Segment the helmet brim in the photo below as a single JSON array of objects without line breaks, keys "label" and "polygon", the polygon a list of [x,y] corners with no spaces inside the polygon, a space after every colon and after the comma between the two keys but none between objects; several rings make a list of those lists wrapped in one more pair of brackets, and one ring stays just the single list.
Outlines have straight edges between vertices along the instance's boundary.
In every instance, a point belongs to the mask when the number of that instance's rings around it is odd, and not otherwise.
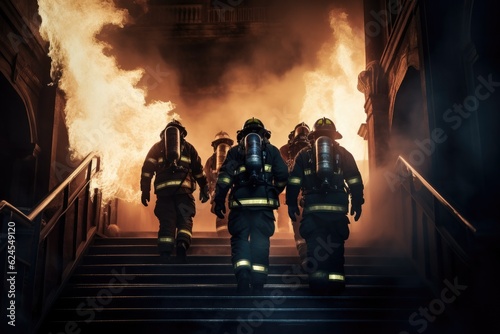
[{"label": "helmet brim", "polygon": [[331,137],[335,140],[341,139],[344,137],[337,131],[336,131],[333,133],[332,132],[334,131],[328,130],[318,130],[310,132],[309,137],[312,138],[317,138],[321,136],[326,136]]}]

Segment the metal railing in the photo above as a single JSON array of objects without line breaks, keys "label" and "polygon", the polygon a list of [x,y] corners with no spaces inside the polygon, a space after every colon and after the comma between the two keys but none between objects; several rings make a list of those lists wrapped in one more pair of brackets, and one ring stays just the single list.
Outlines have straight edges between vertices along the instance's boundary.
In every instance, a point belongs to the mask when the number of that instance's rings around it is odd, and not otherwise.
[{"label": "metal railing", "polygon": [[399,156],[396,165],[397,172],[400,176],[401,192],[397,194],[400,203],[395,203],[394,207],[400,210],[398,221],[406,223],[399,226],[399,232],[404,244],[408,246],[409,254],[414,261],[423,276],[435,287],[439,286],[445,278],[452,277],[459,272],[465,272],[473,265],[475,241],[477,227],[468,220],[413,167],[403,157]]},{"label": "metal railing", "polygon": [[[25,213],[5,201],[0,202],[0,222],[3,236],[0,240],[0,263],[2,270],[2,288],[13,292],[10,296],[2,294],[1,314],[3,333],[34,333],[57,297],[76,265],[80,257],[99,229],[101,201],[101,195],[97,189],[91,189],[91,180],[100,170],[100,158],[95,154],[89,154],[67,178],[30,211]],[[13,319],[15,327],[8,323],[8,319]]]}]

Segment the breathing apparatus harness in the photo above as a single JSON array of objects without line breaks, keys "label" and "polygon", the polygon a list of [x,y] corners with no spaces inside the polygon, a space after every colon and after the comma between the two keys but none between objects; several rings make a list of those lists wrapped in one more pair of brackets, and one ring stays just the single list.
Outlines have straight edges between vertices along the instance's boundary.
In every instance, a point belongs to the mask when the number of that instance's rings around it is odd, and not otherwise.
[{"label": "breathing apparatus harness", "polygon": [[[175,121],[168,124],[164,130],[160,135],[162,141],[161,150],[161,155],[164,160],[160,167],[160,171],[169,171],[173,174],[177,172],[183,172],[183,177],[173,193],[176,193],[185,181],[189,174],[190,168],[178,164],[185,146],[185,140],[184,138],[187,133],[182,126],[179,127]],[[192,181],[191,187],[194,192],[194,184]]]},{"label": "breathing apparatus harness", "polygon": [[309,162],[312,166],[315,178],[314,180],[312,189],[304,191],[304,195],[311,194],[324,194],[338,192],[347,193],[348,189],[345,184],[343,175],[342,162],[341,156],[336,148],[337,144],[332,139],[327,136],[321,136],[314,141],[314,145],[308,150],[309,156]]},{"label": "breathing apparatus harness", "polygon": [[[269,190],[277,192],[276,191],[271,181],[266,178],[265,164],[267,159],[267,153],[266,146],[269,141],[271,134],[268,130],[262,128],[257,131],[246,131],[242,130],[237,132],[238,150],[238,154],[239,160],[243,162],[239,169],[244,168],[243,176],[239,176],[238,182],[236,182],[230,192],[234,194],[236,190],[242,187],[251,187],[264,186],[265,188],[266,198],[268,203],[270,202],[269,193],[268,195]],[[240,206],[242,205],[233,195],[233,200]]]}]

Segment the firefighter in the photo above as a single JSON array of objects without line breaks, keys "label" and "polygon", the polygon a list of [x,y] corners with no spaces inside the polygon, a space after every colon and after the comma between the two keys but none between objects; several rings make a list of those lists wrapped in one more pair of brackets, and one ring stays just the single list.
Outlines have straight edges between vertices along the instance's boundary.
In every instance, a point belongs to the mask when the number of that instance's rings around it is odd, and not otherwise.
[{"label": "firefighter", "polygon": [[323,117],[315,122],[313,129],[309,136],[314,143],[310,148],[301,151],[297,156],[289,178],[286,193],[286,199],[289,215],[292,221],[296,221],[299,211],[298,196],[302,190],[303,213],[300,225],[300,234],[307,242],[307,262],[309,285],[312,291],[323,293],[338,293],[345,288],[344,259],[344,243],[349,236],[349,220],[347,216],[350,195],[351,207],[350,213],[356,221],[360,218],[364,201],[362,178],[352,154],[335,141],[342,138],[341,134],[337,131],[335,125],[330,119]]},{"label": "firefighter", "polygon": [[[204,171],[207,177],[209,192],[211,195],[211,212],[215,214],[215,203],[214,199],[215,187],[219,170],[226,157],[229,150],[235,141],[225,132],[221,131],[216,134],[214,139],[211,144],[213,148],[214,152],[207,160],[204,167]],[[227,217],[222,218],[216,217],[216,231],[219,236],[224,236],[228,237],[229,233],[227,227]],[[225,209],[228,210],[227,204]]]},{"label": "firefighter", "polygon": [[[310,146],[310,141],[308,136],[310,132],[309,126],[305,123],[301,122],[294,127],[293,131],[291,131],[288,137],[289,139],[287,143],[280,148],[280,152],[283,159],[287,165],[289,173],[292,171],[296,155],[303,149]],[[302,266],[304,266],[307,255],[307,247],[306,242],[299,233],[299,229],[301,217],[301,213],[295,221],[292,221],[292,225],[296,246]],[[283,229],[290,225],[290,219],[288,215],[287,206],[281,206],[278,210],[278,228]],[[285,192],[280,194],[280,202],[285,203]],[[301,212],[301,207],[298,208]]]},{"label": "firefighter", "polygon": [[288,177],[287,167],[280,154],[279,149],[269,142],[271,134],[259,119],[251,118],[245,122],[242,129],[237,132],[237,144],[230,149],[218,175],[215,197],[215,214],[220,218],[224,218],[226,212],[225,199],[230,190],[228,200],[229,204],[228,229],[231,236],[231,257],[237,284],[237,291],[241,293],[253,292],[257,293],[261,292],[268,276],[270,237],[274,234],[275,228],[274,210],[279,207],[279,195],[285,188]]},{"label": "firefighter", "polygon": [[186,252],[190,246],[192,236],[193,218],[196,214],[195,205],[195,200],[193,196],[197,183],[200,188],[199,198],[203,204],[209,200],[209,194],[207,181],[200,158],[195,148],[185,140],[187,132],[184,126],[178,120],[171,120],[160,134],[160,141],[154,144],[149,151],[143,164],[140,184],[142,193],[141,201],[144,206],[149,206],[151,181],[154,175],[154,192],[157,197],[154,213],[159,218],[158,249],[162,257],[169,259],[175,249],[177,260],[182,263],[186,263]]}]

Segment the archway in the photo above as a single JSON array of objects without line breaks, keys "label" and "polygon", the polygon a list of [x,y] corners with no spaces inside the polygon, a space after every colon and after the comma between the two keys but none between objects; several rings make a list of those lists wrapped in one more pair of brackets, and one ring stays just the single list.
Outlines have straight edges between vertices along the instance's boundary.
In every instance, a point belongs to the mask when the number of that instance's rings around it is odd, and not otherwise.
[{"label": "archway", "polygon": [[0,199],[5,200],[18,207],[23,208],[28,208],[33,205],[34,197],[35,181],[36,159],[33,155],[34,147],[30,132],[30,125],[25,104],[17,92],[6,78],[0,74],[0,90],[3,94],[2,109],[0,117]]}]

